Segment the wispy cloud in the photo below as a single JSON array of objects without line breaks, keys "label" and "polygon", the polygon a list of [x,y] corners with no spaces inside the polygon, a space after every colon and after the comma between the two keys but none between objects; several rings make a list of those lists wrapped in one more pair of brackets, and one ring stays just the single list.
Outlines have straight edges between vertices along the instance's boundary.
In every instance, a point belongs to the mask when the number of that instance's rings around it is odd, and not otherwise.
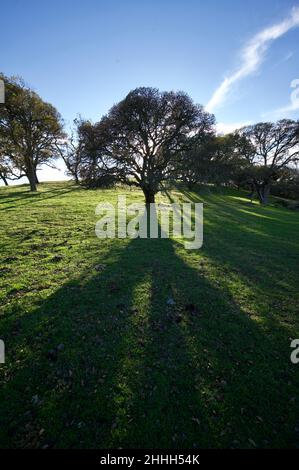
[{"label": "wispy cloud", "polygon": [[299,26],[299,7],[293,7],[289,16],[279,23],[278,23],[266,28],[258,33],[247,43],[242,51],[241,56],[242,59],[240,67],[232,74],[224,79],[223,81],[214,93],[206,106],[206,109],[211,112],[224,101],[234,84],[240,80],[257,71],[259,67],[262,63],[266,52],[272,42],[287,33],[291,29]]},{"label": "wispy cloud", "polygon": [[277,109],[273,111],[267,112],[263,114],[263,117],[271,116],[275,119],[283,118],[287,117],[297,110],[299,110],[299,79],[295,79],[291,82],[290,87],[295,89],[294,90],[290,96],[290,103],[287,105],[283,107]]},{"label": "wispy cloud", "polygon": [[284,63],[290,61],[294,56],[294,52],[292,51],[290,51],[287,53],[275,63],[273,64],[272,69],[274,69],[281,66]]}]

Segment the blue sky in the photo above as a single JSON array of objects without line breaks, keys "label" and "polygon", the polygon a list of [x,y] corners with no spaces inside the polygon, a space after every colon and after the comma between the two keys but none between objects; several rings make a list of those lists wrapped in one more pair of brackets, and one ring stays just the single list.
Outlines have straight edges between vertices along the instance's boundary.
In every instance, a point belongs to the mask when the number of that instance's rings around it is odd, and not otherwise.
[{"label": "blue sky", "polygon": [[[153,86],[165,90],[185,90],[196,101],[206,106],[214,112],[219,123],[219,129],[226,130],[239,124],[288,116],[299,119],[299,106],[291,106],[291,91],[295,92],[296,82],[290,87],[292,81],[299,78],[299,0],[277,0],[208,0],[90,0],[34,1],[11,0],[1,4],[0,29],[1,33],[0,54],[0,70],[8,75],[20,75],[44,98],[56,106],[68,124],[79,114],[96,121],[132,89],[138,86]],[[63,177],[63,172],[53,173],[44,171],[41,179]]]}]

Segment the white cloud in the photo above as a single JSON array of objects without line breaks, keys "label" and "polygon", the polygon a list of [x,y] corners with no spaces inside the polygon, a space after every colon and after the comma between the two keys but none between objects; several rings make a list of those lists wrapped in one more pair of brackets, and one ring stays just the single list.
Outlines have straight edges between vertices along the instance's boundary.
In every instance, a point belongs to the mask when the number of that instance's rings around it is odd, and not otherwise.
[{"label": "white cloud", "polygon": [[217,123],[216,126],[216,130],[217,134],[227,134],[233,132],[238,129],[240,129],[240,128],[251,124],[251,121],[247,121],[245,122],[225,123],[221,122]]},{"label": "white cloud", "polygon": [[238,81],[257,71],[263,61],[265,54],[271,43],[271,42],[285,34],[291,29],[299,26],[299,7],[294,7],[291,11],[290,15],[281,22],[264,29],[255,35],[247,44],[242,51],[241,55],[242,59],[240,67],[232,74],[224,79],[212,96],[206,107],[207,110],[211,112],[224,101],[234,84]]},{"label": "white cloud", "polygon": [[295,89],[294,90],[290,96],[290,103],[287,105],[283,107],[277,109],[271,112],[266,112],[263,116],[271,115],[276,119],[283,118],[288,116],[299,109],[299,79],[295,79],[291,81],[290,87]]}]

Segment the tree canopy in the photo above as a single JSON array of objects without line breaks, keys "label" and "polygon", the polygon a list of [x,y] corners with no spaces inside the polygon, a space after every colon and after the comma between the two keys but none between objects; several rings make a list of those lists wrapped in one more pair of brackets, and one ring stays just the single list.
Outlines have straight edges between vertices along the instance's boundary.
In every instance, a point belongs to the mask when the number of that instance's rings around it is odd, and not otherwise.
[{"label": "tree canopy", "polygon": [[292,171],[299,160],[299,121],[284,119],[277,122],[263,122],[247,126],[224,136],[215,135],[215,116],[207,112],[202,105],[195,104],[187,94],[181,91],[162,92],[155,88],[140,87],[133,90],[96,123],[80,118],[74,120],[74,126],[69,135],[64,133],[62,119],[55,107],[43,100],[19,78],[9,78],[0,73],[0,77],[5,83],[5,102],[0,105],[0,177],[5,185],[10,180],[27,176],[32,191],[36,190],[38,181],[37,171],[43,164],[51,166],[58,155],[63,159],[69,176],[89,187],[109,187],[119,182],[140,187],[144,194],[146,203],[154,202],[163,180],[181,180],[189,186],[200,183],[223,184],[232,184],[251,188],[251,198],[255,191],[261,203],[267,203],[271,188],[280,181],[284,195],[289,185],[292,194],[296,194],[294,187],[298,177]]},{"label": "tree canopy", "polygon": [[295,121],[287,119],[283,119],[275,123],[269,122],[263,122],[248,126],[243,128],[238,131],[239,136],[243,137],[247,147],[243,149],[243,156],[247,159],[249,166],[248,177],[252,182],[256,190],[261,203],[267,203],[270,190],[271,184],[281,176],[282,170],[293,165],[299,161],[299,121]]},{"label": "tree canopy", "polygon": [[25,85],[25,83],[20,79],[1,76],[5,83],[5,103],[0,105],[0,120],[1,154],[4,159],[22,175],[26,175],[30,183],[31,190],[35,192],[37,181],[38,183],[36,171],[43,164],[50,164],[51,160],[58,156],[56,144],[64,136],[61,116],[55,108],[50,104],[43,101],[38,94]]},{"label": "tree canopy", "polygon": [[125,183],[138,185],[143,191],[147,203],[153,202],[161,181],[170,176],[174,171],[179,153],[188,148],[190,141],[188,137],[210,132],[215,122],[214,116],[204,111],[203,106],[194,104],[189,96],[182,92],[161,92],[154,88],[137,88],[129,93],[124,100],[112,107],[108,114],[94,125],[86,123],[81,127],[81,135],[85,136],[86,157],[89,158],[91,167],[95,170],[94,179],[109,173]]}]

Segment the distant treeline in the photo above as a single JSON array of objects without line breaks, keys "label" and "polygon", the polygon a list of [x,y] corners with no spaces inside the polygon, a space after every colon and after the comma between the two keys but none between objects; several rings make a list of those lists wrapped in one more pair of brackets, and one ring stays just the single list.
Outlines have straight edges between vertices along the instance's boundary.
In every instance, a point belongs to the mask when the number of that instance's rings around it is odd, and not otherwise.
[{"label": "distant treeline", "polygon": [[41,165],[55,166],[55,159],[62,157],[66,165],[68,174],[78,183],[90,188],[111,187],[119,182],[140,187],[147,203],[153,202],[164,181],[182,181],[190,188],[198,184],[232,185],[239,188],[247,188],[251,198],[256,194],[261,204],[267,204],[270,193],[287,198],[299,199],[299,174],[296,165],[299,160],[299,121],[284,119],[275,123],[265,122],[247,126],[227,135],[216,135],[214,115],[207,112],[202,105],[195,104],[185,92],[161,92],[156,88],[141,87],[132,91],[96,123],[81,118],[74,120],[73,130],[69,134],[65,133],[62,117],[51,104],[45,102],[19,78],[10,78],[0,74],[5,84],[5,103],[0,105],[0,177],[6,185],[11,180],[27,176],[32,191],[36,191],[38,186],[37,172]]}]

